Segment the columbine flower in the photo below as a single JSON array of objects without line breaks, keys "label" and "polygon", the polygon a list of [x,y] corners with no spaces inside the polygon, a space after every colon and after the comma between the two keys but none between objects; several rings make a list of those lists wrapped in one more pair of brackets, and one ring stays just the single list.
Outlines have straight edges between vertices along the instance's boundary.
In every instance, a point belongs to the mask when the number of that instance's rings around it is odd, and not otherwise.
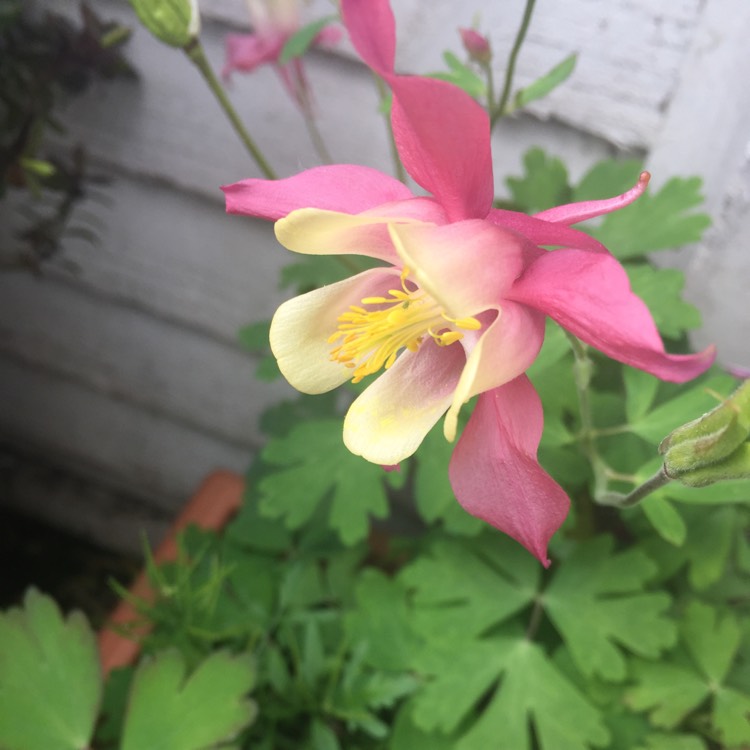
[{"label": "columbine flower", "polygon": [[[303,107],[303,99],[307,97],[307,84],[302,62],[298,57],[284,65],[279,64],[279,58],[286,42],[300,27],[299,0],[246,0],[249,10],[254,34],[229,34],[226,39],[226,59],[222,74],[225,79],[229,79],[233,71],[251,72],[261,65],[268,64],[274,65],[291,97]],[[319,32],[314,41],[315,45],[328,46],[336,43],[342,34],[338,28],[326,27]]]},{"label": "columbine flower", "polygon": [[711,365],[713,350],[694,356],[667,355],[647,307],[631,292],[625,270],[599,242],[567,225],[627,206],[643,192],[649,178],[644,173],[635,188],[613,199],[560,206],[532,217],[492,208],[493,190],[488,116],[466,93],[443,81],[394,74],[395,28],[387,0],[342,0],[343,20],[360,55],[393,89],[392,126],[404,167],[431,197],[414,197],[405,185],[373,169],[350,165],[321,166],[279,181],[247,180],[225,188],[228,211],[276,220],[276,238],[291,251],[310,254],[362,254],[386,264],[290,300],[279,307],[271,326],[271,345],[283,374],[298,391],[321,394],[351,379],[379,375],[352,404],[344,421],[344,440],[349,450],[373,462],[392,467],[415,452],[425,435],[443,415],[446,438],[456,438],[459,412],[465,402],[479,394],[476,406],[454,450],[448,473],[462,507],[513,537],[545,563],[547,542],[568,514],[568,496],[538,464],[536,456],[543,425],[541,401],[524,373],[542,346],[545,314],[610,357],[677,383],[694,377]]}]

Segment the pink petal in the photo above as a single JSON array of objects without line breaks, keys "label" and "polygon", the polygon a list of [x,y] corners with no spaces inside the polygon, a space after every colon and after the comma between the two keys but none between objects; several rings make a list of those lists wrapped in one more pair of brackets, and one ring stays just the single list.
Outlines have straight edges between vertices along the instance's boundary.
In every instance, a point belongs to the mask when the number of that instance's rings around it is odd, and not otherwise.
[{"label": "pink petal", "polygon": [[605,246],[586,233],[566,226],[562,224],[557,224],[518,212],[499,209],[492,209],[487,216],[487,220],[501,227],[517,232],[525,237],[534,244],[539,246],[562,247],[571,247],[599,252],[608,252]]},{"label": "pink petal", "polygon": [[573,224],[603,215],[617,210],[631,204],[643,194],[647,187],[650,179],[650,173],[642,172],[635,186],[621,195],[609,199],[588,201],[558,206],[536,214],[536,218],[550,222],[568,225]]},{"label": "pink petal", "polygon": [[537,451],[543,428],[543,415],[540,399],[526,376],[521,376],[507,384],[481,395],[473,413],[454,451],[449,468],[450,481],[457,499],[468,512],[484,520],[518,541],[545,565],[549,565],[546,545],[565,519],[570,503],[564,491],[538,464]]},{"label": "pink petal", "polygon": [[694,378],[710,367],[715,357],[714,346],[694,355],[675,355],[667,354],[648,308],[631,290],[627,274],[615,258],[608,254],[587,252],[575,249],[562,249],[554,252],[543,253],[527,269],[508,294],[510,298],[544,312],[573,334],[616,360],[648,372],[664,380],[682,382]]},{"label": "pink petal", "polygon": [[489,118],[485,110],[464,91],[447,82],[428,78],[391,76],[388,80],[393,90],[392,126],[400,157],[409,174],[443,206],[450,220],[455,221],[470,218],[484,218],[490,210],[494,196],[494,188],[491,155]]},{"label": "pink petal", "polygon": [[355,48],[364,62],[382,77],[394,72],[396,39],[395,20],[388,0],[342,0],[341,5],[342,18]]},{"label": "pink petal", "polygon": [[285,35],[274,33],[258,34],[228,34],[225,41],[225,64],[221,74],[223,78],[228,79],[233,71],[251,72],[261,65],[277,61],[286,39]]},{"label": "pink petal", "polygon": [[344,35],[342,29],[336,26],[329,26],[324,28],[315,36],[314,45],[326,48],[332,47],[338,43]]},{"label": "pink petal", "polygon": [[504,300],[498,316],[482,334],[474,346],[470,348],[468,357],[445,420],[444,433],[448,440],[455,440],[458,416],[461,408],[472,396],[495,389],[515,379],[529,368],[540,351],[544,337],[545,322],[542,314],[527,307]]},{"label": "pink petal", "polygon": [[351,452],[379,465],[396,465],[415,452],[426,435],[447,409],[465,361],[463,349],[455,344],[441,348],[428,338],[416,352],[403,352],[391,368],[383,372],[351,405],[344,421],[344,442]]},{"label": "pink petal", "polygon": [[491,159],[489,118],[485,110],[464,91],[444,81],[413,76],[397,76],[394,72],[395,42],[395,24],[388,0],[343,0],[342,15],[352,42],[365,63],[390,84],[394,93],[392,120],[394,135],[403,164],[415,181],[436,197],[452,221],[468,218],[484,218],[491,207],[494,194]]},{"label": "pink petal", "polygon": [[475,315],[489,309],[497,309],[511,285],[523,270],[524,246],[523,240],[513,233],[505,231],[485,221],[469,220],[441,226],[418,224],[391,225],[390,230],[396,250],[413,277],[442,307],[453,318],[463,318]]},{"label": "pink petal", "polygon": [[290,177],[278,180],[248,179],[222,187],[225,194],[227,212],[248,215],[275,221],[296,209],[308,207],[355,213],[372,208],[384,203],[412,198],[411,191],[399,181],[372,168],[354,165],[329,165],[312,168]]}]

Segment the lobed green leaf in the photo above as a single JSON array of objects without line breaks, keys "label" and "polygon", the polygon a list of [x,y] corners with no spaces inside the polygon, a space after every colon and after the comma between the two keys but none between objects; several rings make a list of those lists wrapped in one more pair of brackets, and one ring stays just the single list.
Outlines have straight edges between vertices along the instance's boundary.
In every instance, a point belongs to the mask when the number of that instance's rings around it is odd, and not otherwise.
[{"label": "lobed green leaf", "polygon": [[102,688],[99,661],[94,635],[84,616],[79,612],[74,612],[64,619],[56,603],[32,587],[25,593],[22,608],[13,608],[0,615],[0,746],[5,750],[85,750],[89,745],[102,695]]}]

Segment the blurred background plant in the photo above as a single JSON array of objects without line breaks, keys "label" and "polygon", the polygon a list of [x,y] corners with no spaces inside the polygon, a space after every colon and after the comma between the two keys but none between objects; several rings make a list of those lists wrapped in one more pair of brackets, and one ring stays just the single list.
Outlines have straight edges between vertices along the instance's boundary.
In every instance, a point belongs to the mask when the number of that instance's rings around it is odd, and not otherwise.
[{"label": "blurred background plant", "polygon": [[88,167],[85,148],[79,144],[67,144],[64,154],[59,149],[51,156],[46,138],[51,130],[64,138],[64,129],[57,116],[67,100],[86,91],[95,78],[135,77],[135,72],[123,55],[123,47],[131,34],[129,29],[116,23],[104,22],[89,4],[82,2],[80,8],[80,25],[75,25],[63,16],[48,11],[42,14],[29,13],[24,0],[1,0],[0,5],[0,175],[0,200],[8,200],[11,194],[27,217],[27,225],[16,234],[18,248],[4,248],[0,257],[0,269],[27,269],[39,274],[45,262],[61,251],[64,236],[77,236],[93,243],[96,239],[95,230],[83,223],[73,223],[74,209],[86,196],[91,197],[106,180]]}]

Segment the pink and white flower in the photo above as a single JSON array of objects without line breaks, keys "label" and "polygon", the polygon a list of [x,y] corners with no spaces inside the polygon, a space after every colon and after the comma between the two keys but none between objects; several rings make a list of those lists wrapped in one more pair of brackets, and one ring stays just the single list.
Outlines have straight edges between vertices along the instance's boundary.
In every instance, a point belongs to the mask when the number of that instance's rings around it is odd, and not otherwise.
[{"label": "pink and white flower", "polygon": [[[283,65],[278,61],[288,39],[301,28],[301,21],[298,0],[246,0],[253,29],[252,34],[229,34],[225,40],[226,58],[222,76],[228,81],[233,71],[250,72],[267,63],[274,65],[285,87],[294,101],[302,105],[308,89],[302,62],[298,57]],[[341,37],[340,29],[329,26],[322,29],[315,37],[314,44],[324,47],[334,45]]]},{"label": "pink and white flower", "polygon": [[392,125],[399,153],[408,173],[431,195],[416,198],[404,184],[373,169],[352,165],[321,166],[278,181],[250,179],[225,187],[227,211],[275,220],[276,237],[287,249],[304,254],[358,254],[381,260],[384,265],[287,301],[278,309],[271,326],[271,345],[283,374],[300,392],[321,394],[347,381],[382,372],[351,405],[344,422],[343,436],[348,449],[372,462],[392,467],[414,453],[429,430],[443,417],[446,439],[457,438],[459,411],[470,398],[480,396],[452,456],[448,475],[457,498],[465,509],[515,538],[545,564],[547,543],[566,516],[570,502],[564,491],[536,462],[543,423],[542,405],[525,372],[542,347],[545,315],[612,358],[671,381],[681,382],[701,374],[714,361],[712,348],[696,355],[668,355],[647,307],[631,291],[625,270],[600,243],[569,225],[627,206],[644,191],[649,177],[645,173],[633,189],[613,199],[560,206],[532,217],[494,208],[489,123],[486,112],[463,91],[443,81],[394,73],[395,27],[388,0],[342,0],[343,19],[359,55],[393,90]]}]

